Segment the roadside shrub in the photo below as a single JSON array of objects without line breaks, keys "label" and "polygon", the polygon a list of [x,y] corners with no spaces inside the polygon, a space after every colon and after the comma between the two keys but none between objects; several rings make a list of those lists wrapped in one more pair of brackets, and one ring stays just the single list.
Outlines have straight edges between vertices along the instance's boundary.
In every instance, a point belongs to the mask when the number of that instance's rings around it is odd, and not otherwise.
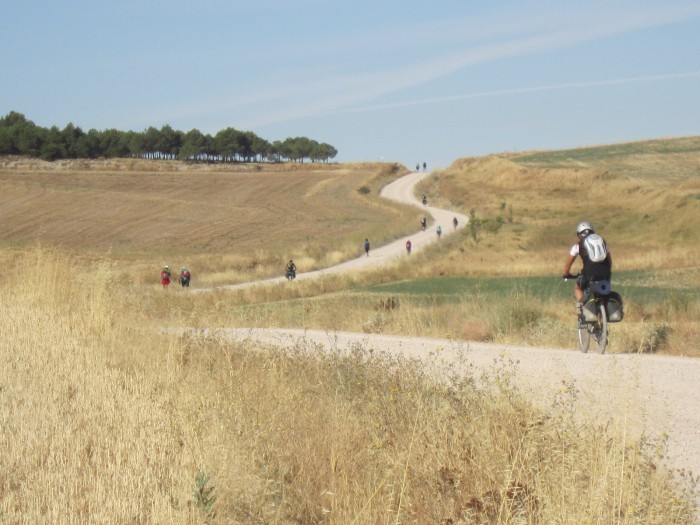
[{"label": "roadside shrub", "polygon": [[654,353],[664,348],[668,341],[671,331],[671,327],[666,323],[643,323],[635,325],[629,325],[625,326],[625,330],[620,333],[618,348],[620,352],[631,353]]}]

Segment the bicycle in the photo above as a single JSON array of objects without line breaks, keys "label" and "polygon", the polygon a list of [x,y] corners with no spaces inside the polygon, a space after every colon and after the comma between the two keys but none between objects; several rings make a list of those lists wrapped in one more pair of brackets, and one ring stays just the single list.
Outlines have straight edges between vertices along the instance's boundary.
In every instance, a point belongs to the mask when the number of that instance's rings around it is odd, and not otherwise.
[{"label": "bicycle", "polygon": [[[614,322],[620,321],[622,317],[621,297],[618,302],[619,295],[611,291],[610,281],[606,280],[590,281],[588,288],[584,292],[584,297],[580,307],[580,312],[578,316],[578,334],[579,348],[581,352],[587,353],[590,345],[591,336],[596,343],[596,351],[600,354],[605,354],[608,342],[608,323],[610,319],[608,308],[609,301],[612,297],[615,303],[614,308]],[[576,279],[579,275],[565,275],[563,280]]]}]

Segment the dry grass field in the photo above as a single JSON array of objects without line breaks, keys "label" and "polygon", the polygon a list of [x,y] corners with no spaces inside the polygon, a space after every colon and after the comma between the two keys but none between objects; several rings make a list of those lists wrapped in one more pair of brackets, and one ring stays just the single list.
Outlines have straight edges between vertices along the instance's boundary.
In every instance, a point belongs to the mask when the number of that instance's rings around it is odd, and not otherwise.
[{"label": "dry grass field", "polygon": [[[464,374],[441,364],[438,348],[430,366],[358,347],[348,354],[319,355],[314,347],[267,348],[198,335],[179,336],[163,327],[288,326],[459,337],[558,346],[573,342],[569,289],[556,289],[574,226],[583,217],[593,221],[610,243],[620,283],[630,292],[628,317],[615,330],[612,350],[687,353],[698,347],[697,262],[700,139],[613,148],[464,159],[424,181],[432,202],[473,214],[475,226],[402,264],[358,274],[238,291],[191,294],[174,286],[163,291],[157,281],[161,264],[191,266],[194,287],[205,287],[279,275],[286,259],[293,256],[305,271],[356,256],[367,235],[377,244],[414,230],[420,211],[379,200],[379,188],[405,172],[384,164],[264,166],[188,165],[168,162],[110,161],[47,163],[22,159],[0,159],[0,256],[7,275],[0,283],[0,445],[0,523],[322,523],[326,524],[461,523],[691,524],[699,479],[665,469],[663,439],[630,440],[621,426],[601,427],[579,419],[572,409],[576,390],[563,384],[551,410],[535,409],[512,384],[515,364],[497,360],[488,374]],[[388,297],[399,297],[396,309],[383,306]],[[648,346],[646,330],[664,344]],[[672,305],[666,293],[680,291]]]},{"label": "dry grass field", "polygon": [[696,218],[700,216],[700,137],[677,140],[541,153],[496,155],[489,157],[457,160],[448,170],[434,174],[420,191],[427,191],[442,203],[459,206],[465,213],[475,209],[476,216],[494,221],[499,215],[505,219],[503,231],[496,235],[484,235],[484,242],[474,245],[471,250],[478,259],[467,271],[483,274],[561,273],[567,247],[575,241],[575,226],[582,219],[590,220],[608,240],[614,257],[614,270],[687,270],[688,282],[677,284],[691,287],[700,284],[700,274],[690,271],[698,266],[700,226]]},{"label": "dry grass field", "polygon": [[164,263],[175,269],[187,264],[196,273],[198,281],[212,284],[242,281],[281,273],[288,258],[302,259],[304,269],[323,267],[360,254],[365,236],[378,245],[413,228],[418,216],[417,211],[389,204],[377,196],[380,188],[407,170],[385,164],[323,165],[319,164],[251,165],[214,165],[159,161],[125,160],[47,162],[12,158],[0,161],[0,184],[4,190],[0,202],[0,219],[6,227],[0,233],[0,246],[19,247],[34,242],[61,246],[76,253],[109,255],[121,261],[141,285],[153,281]]},{"label": "dry grass field", "polygon": [[577,390],[563,383],[549,410],[535,409],[513,385],[514,363],[497,359],[491,371],[478,374],[442,365],[438,348],[428,365],[358,347],[347,353],[320,354],[314,347],[267,348],[194,334],[183,337],[159,331],[162,320],[120,278],[115,266],[99,257],[89,263],[54,249],[31,247],[9,259],[13,278],[1,281],[0,361],[0,522],[9,523],[351,524],[424,523],[528,524],[540,523],[688,525],[693,521],[693,494],[698,481],[687,473],[674,477],[663,465],[665,441],[646,437],[630,442],[623,426],[601,426],[578,419],[573,408]]}]

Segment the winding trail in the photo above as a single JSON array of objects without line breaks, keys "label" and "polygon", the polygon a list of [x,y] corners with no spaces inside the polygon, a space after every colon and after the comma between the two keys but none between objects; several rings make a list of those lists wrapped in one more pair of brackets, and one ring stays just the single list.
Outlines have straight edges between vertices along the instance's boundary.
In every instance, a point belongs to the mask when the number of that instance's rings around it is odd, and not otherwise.
[{"label": "winding trail", "polygon": [[[452,227],[453,218],[457,218],[458,222],[457,230],[463,228],[468,222],[468,217],[460,213],[434,207],[429,205],[425,206],[413,194],[415,187],[423,178],[427,177],[429,173],[414,172],[404,176],[387,185],[381,191],[379,196],[404,204],[412,204],[424,210],[426,215],[432,217],[435,224],[424,231],[419,230],[415,233],[396,240],[389,244],[371,249],[368,256],[364,255],[327,268],[313,271],[297,273],[296,280],[305,280],[350,271],[389,264],[406,255],[405,245],[407,240],[411,239],[412,253],[418,252],[433,243],[439,242],[435,229],[436,225],[441,225],[444,237],[457,231]],[[252,282],[221,286],[214,288],[206,288],[192,289],[191,293],[200,293],[215,290],[229,290],[268,285],[286,281],[284,276]]]},{"label": "winding trail", "polygon": [[[260,328],[226,328],[207,331],[238,341],[253,341],[285,347],[306,345],[318,351],[347,350],[359,345],[379,352],[400,353],[423,360],[438,351],[442,363],[469,367],[472,371],[491,371],[505,363],[512,363],[515,384],[535,403],[543,407],[550,406],[567,387],[576,392],[573,400],[578,414],[587,420],[604,424],[609,423],[628,439],[632,440],[644,435],[667,440],[668,451],[665,461],[671,469],[690,471],[696,476],[700,475],[700,359],[646,354],[582,354],[578,350],[541,348],[443,339],[316,330]],[[370,251],[370,257],[362,256],[327,269],[298,274],[297,279],[306,279],[393,262],[397,257],[405,257],[405,240],[411,238],[414,252],[438,241],[433,227]],[[383,197],[423,208],[443,229],[443,236],[453,233],[452,218],[457,217],[460,229],[468,223],[468,217],[450,211],[422,205],[413,194],[415,186],[427,173],[412,173],[386,186],[381,193]],[[236,288],[282,282],[284,277],[218,288]],[[572,344],[576,337],[572,313]]]}]

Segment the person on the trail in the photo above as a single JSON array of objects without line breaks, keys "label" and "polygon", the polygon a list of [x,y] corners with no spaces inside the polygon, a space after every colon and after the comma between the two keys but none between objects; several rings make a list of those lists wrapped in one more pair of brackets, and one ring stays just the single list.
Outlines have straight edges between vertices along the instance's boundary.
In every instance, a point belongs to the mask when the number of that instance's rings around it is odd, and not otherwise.
[{"label": "person on the trail", "polygon": [[170,280],[171,274],[168,266],[167,265],[162,268],[162,270],[160,274],[161,279],[161,283],[164,289],[168,287],[170,283]]},{"label": "person on the trail", "polygon": [[416,165],[416,172],[419,172],[420,170],[420,165],[418,162]]},{"label": "person on the trail", "polygon": [[438,239],[441,237],[442,231],[441,227],[439,224],[436,229],[436,231]]},{"label": "person on the trail", "polygon": [[410,240],[407,240],[406,243],[406,250],[408,255],[412,254],[411,253],[412,244]]},{"label": "person on the trail", "polygon": [[365,239],[364,246],[365,251],[367,256],[369,256],[370,247],[370,243],[368,239]]},{"label": "person on the trail", "polygon": [[426,162],[423,162],[423,171],[425,172],[427,168],[427,166]]},{"label": "person on the trail", "polygon": [[457,229],[458,225],[458,220],[455,216],[453,219],[453,226],[455,230]]},{"label": "person on the trail", "polygon": [[180,283],[182,287],[189,287],[191,275],[189,270],[186,266],[184,267],[183,267],[180,273],[179,280]]},{"label": "person on the trail", "polygon": [[425,231],[427,223],[427,221],[426,217],[423,217],[421,220],[421,227],[423,231]]},{"label": "person on the trail", "polygon": [[424,194],[422,197],[422,203],[423,205],[427,205],[427,196]]},{"label": "person on the trail", "polygon": [[291,259],[290,259],[287,265],[286,270],[286,278],[289,280],[295,279],[296,275],[296,266],[293,260]]},{"label": "person on the trail", "polygon": [[572,278],[571,269],[576,258],[580,257],[583,263],[581,274],[576,279],[574,294],[579,305],[584,299],[584,292],[589,286],[589,282],[602,280],[611,281],[612,258],[605,242],[595,231],[591,223],[583,220],[577,227],[576,232],[579,241],[571,246],[564,270],[564,279]]}]

